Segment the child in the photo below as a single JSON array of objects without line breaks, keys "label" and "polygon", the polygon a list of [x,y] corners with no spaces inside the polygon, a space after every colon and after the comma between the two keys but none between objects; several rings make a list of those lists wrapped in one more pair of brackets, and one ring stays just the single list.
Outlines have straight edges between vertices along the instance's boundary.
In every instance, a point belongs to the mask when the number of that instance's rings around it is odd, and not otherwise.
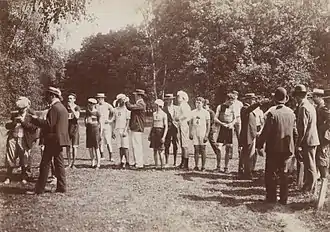
[{"label": "child", "polygon": [[161,169],[163,169],[164,165],[164,151],[165,147],[164,144],[166,135],[168,130],[168,126],[167,115],[162,109],[164,107],[164,103],[161,99],[157,99],[155,102],[157,108],[155,112],[153,114],[153,119],[152,128],[150,132],[149,138],[150,144],[150,148],[153,148],[154,152],[154,156],[155,164],[156,168],[158,166],[158,162],[157,155],[159,155],[161,165]]},{"label": "child", "polygon": [[[88,100],[88,104],[86,112],[85,122],[86,128],[86,146],[89,150],[91,159],[91,167],[94,168],[99,169],[100,167],[100,159],[101,159],[99,147],[101,138],[100,135],[101,128],[100,119],[100,115],[96,108],[97,100],[93,98],[89,98]],[[95,162],[95,155],[93,154],[96,154],[96,165]]]},{"label": "child", "polygon": [[[129,144],[128,129],[130,117],[130,111],[126,108],[125,103],[126,96],[123,94],[118,94],[114,103],[115,109],[115,117],[114,122],[115,128],[113,138],[117,139],[117,143],[119,148],[120,160],[121,162],[120,167],[123,168],[128,168],[129,166]],[[124,160],[124,156],[126,161],[126,165],[125,166]]]},{"label": "child", "polygon": [[201,171],[205,171],[206,155],[206,144],[210,129],[210,115],[208,111],[203,108],[204,100],[202,97],[198,97],[195,102],[196,107],[197,108],[192,111],[192,116],[190,124],[190,133],[189,137],[192,141],[193,139],[194,149],[195,166],[194,170],[197,171],[199,170],[198,165],[199,159],[199,155],[201,155],[202,160],[202,164]]}]

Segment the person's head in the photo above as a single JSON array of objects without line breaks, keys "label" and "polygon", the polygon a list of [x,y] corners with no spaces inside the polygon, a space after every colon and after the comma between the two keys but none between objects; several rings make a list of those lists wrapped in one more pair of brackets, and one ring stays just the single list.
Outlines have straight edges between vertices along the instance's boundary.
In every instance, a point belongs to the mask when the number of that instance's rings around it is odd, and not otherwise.
[{"label": "person's head", "polygon": [[50,103],[56,98],[60,100],[63,100],[61,93],[61,91],[57,88],[53,87],[49,87],[46,93],[46,98],[48,103]]},{"label": "person's head", "polygon": [[96,97],[95,97],[98,103],[101,104],[99,103],[104,103],[105,101],[105,94],[103,93],[97,93]]},{"label": "person's head", "polygon": [[238,99],[238,93],[239,95],[238,91],[234,90],[232,93],[235,101],[236,100]]},{"label": "person's head", "polygon": [[208,99],[204,99],[204,106],[203,104],[204,109],[209,110],[210,108],[210,103]]},{"label": "person's head", "polygon": [[249,93],[245,94],[245,102],[250,105],[255,103],[256,101],[256,95],[253,93]]},{"label": "person's head", "polygon": [[294,90],[293,95],[298,103],[300,104],[304,99],[307,99],[307,90],[305,86],[303,85],[297,85]]},{"label": "person's head", "polygon": [[30,100],[28,98],[24,97],[19,97],[19,98],[16,102],[16,107],[19,113],[21,114],[27,111],[29,107],[30,103]]},{"label": "person's head", "polygon": [[177,100],[180,105],[182,102],[188,102],[189,100],[188,94],[185,92],[180,90],[179,92],[178,90],[177,96]]},{"label": "person's head", "polygon": [[165,104],[168,105],[172,105],[175,97],[174,96],[173,94],[165,94],[164,99]]},{"label": "person's head", "polygon": [[71,92],[68,96],[68,103],[70,104],[74,104],[76,100],[76,94],[72,93]]},{"label": "person's head", "polygon": [[142,100],[145,95],[145,91],[141,89],[136,89],[135,93],[134,91],[133,93],[135,100],[136,101],[140,100],[141,98]]},{"label": "person's head", "polygon": [[160,109],[164,107],[164,101],[160,99],[156,99],[154,103],[155,103],[156,109]]},{"label": "person's head", "polygon": [[323,100],[328,109],[330,109],[330,96],[327,96],[323,97]]},{"label": "person's head", "polygon": [[97,100],[93,98],[89,98],[88,100],[88,104],[87,107],[91,110],[95,108],[97,103],[99,102]]},{"label": "person's head", "polygon": [[318,106],[324,105],[324,100],[323,98],[324,94],[324,90],[320,89],[313,89],[312,96],[313,102]]},{"label": "person's head", "polygon": [[289,98],[287,94],[286,88],[285,90],[283,87],[278,87],[275,92],[273,97],[276,104],[284,104],[288,102]]},{"label": "person's head", "polygon": [[123,107],[125,104],[126,95],[122,94],[118,94],[116,97],[115,104],[114,103],[115,108],[116,106]]},{"label": "person's head", "polygon": [[195,101],[195,105],[198,110],[202,109],[204,104],[204,98],[200,97],[197,97]]},{"label": "person's head", "polygon": [[232,93],[228,93],[226,99],[225,104],[228,105],[228,106],[233,104],[235,99],[235,97]]}]

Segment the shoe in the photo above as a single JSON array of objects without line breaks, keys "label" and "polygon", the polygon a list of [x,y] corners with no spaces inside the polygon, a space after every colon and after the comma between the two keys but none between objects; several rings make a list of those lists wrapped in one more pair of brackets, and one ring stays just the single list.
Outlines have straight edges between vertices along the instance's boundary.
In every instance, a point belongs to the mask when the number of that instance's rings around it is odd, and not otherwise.
[{"label": "shoe", "polygon": [[224,168],[224,172],[225,174],[229,174],[228,168]]},{"label": "shoe", "polygon": [[204,166],[203,168],[202,166],[201,171],[204,172],[205,170]]},{"label": "shoe", "polygon": [[196,167],[192,170],[197,171],[199,171],[199,169],[200,168]]},{"label": "shoe", "polygon": [[6,185],[10,184],[10,182],[11,182],[9,178],[6,178],[4,182],[2,183]]},{"label": "shoe", "polygon": [[55,192],[58,193],[66,193],[66,190],[60,189],[56,189]]}]

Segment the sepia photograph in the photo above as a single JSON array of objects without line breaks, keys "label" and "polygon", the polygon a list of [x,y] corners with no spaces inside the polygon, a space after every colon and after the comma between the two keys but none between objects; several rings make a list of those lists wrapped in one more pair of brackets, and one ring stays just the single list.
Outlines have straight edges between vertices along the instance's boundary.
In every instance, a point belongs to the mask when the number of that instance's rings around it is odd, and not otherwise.
[{"label": "sepia photograph", "polygon": [[330,232],[330,0],[0,0],[0,232],[239,232]]}]

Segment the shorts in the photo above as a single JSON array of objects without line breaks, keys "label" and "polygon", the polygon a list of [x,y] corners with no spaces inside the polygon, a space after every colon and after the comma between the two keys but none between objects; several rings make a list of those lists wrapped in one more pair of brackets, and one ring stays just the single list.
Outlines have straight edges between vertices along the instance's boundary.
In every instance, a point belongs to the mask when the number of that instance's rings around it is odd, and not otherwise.
[{"label": "shorts", "polygon": [[189,146],[189,140],[190,142],[189,135],[189,126],[187,122],[184,123],[186,124],[181,124],[179,127],[179,133],[178,135],[181,148],[188,148]]},{"label": "shorts", "polygon": [[217,141],[219,143],[228,144],[232,144],[233,134],[233,129],[228,128],[223,126],[220,126],[219,133]]},{"label": "shorts", "polygon": [[196,145],[206,145],[206,142],[203,141],[205,137],[206,130],[204,129],[197,129],[199,130],[194,130],[192,136],[193,134],[193,143],[194,147]]},{"label": "shorts", "polygon": [[124,129],[120,128],[118,128],[115,130],[116,140],[118,148],[129,148],[129,137],[127,132],[127,135],[124,137],[122,136],[124,131]]},{"label": "shorts", "polygon": [[105,124],[104,123],[103,128],[101,136],[101,143],[103,144],[107,144],[105,145],[111,144],[112,136],[112,128],[110,124]]},{"label": "shorts", "polygon": [[330,144],[326,144],[328,145],[320,145],[317,147],[316,156],[316,162],[318,167],[329,167],[329,165],[330,159],[329,161],[330,155]]},{"label": "shorts", "polygon": [[70,144],[73,146],[78,146],[79,144],[79,138],[80,140],[79,131],[79,126],[77,125],[73,125],[69,126],[69,132]]},{"label": "shorts", "polygon": [[152,148],[158,150],[164,150],[165,148],[164,143],[161,142],[162,136],[163,138],[164,128],[153,128],[151,129],[150,140],[150,148]]},{"label": "shorts", "polygon": [[99,147],[101,138],[100,137],[100,132],[99,125],[97,124],[87,124],[86,127],[86,147],[89,148],[97,148]]}]

